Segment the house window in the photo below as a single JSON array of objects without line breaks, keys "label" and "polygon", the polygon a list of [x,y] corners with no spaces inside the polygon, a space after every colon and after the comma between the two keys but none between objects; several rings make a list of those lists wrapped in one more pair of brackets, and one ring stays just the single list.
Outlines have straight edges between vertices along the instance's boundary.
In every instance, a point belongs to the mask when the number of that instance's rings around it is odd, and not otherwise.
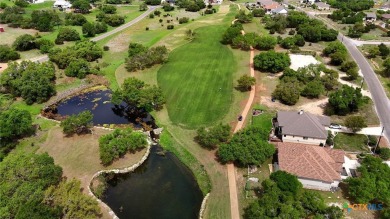
[{"label": "house window", "polygon": [[308,137],[303,137],[303,140],[308,140]]}]

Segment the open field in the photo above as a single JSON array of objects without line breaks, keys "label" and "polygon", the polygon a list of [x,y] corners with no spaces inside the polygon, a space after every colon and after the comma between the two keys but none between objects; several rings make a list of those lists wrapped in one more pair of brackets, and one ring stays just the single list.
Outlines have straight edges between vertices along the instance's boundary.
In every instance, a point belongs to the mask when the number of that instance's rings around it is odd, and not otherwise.
[{"label": "open field", "polygon": [[166,96],[167,100],[167,107],[171,120],[175,123],[193,128],[199,126],[212,124],[222,118],[227,111],[231,103],[231,94],[233,89],[232,78],[232,74],[236,69],[236,64],[231,51],[219,42],[220,37],[226,28],[225,26],[210,26],[197,29],[196,39],[190,43],[178,48],[172,52],[170,54],[168,63],[162,66],[158,73],[158,81]]},{"label": "open field", "polygon": [[356,134],[338,133],[334,138],[334,148],[341,149],[342,149],[349,152],[369,152],[369,150],[367,146],[367,136],[363,135]]}]

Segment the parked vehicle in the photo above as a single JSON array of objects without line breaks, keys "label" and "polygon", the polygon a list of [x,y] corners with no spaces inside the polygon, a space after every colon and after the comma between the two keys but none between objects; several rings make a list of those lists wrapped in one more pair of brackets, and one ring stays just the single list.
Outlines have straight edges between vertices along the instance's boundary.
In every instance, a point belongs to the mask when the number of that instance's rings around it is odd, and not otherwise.
[{"label": "parked vehicle", "polygon": [[329,127],[329,128],[334,129],[341,129],[342,128],[341,125],[333,123],[331,123]]}]

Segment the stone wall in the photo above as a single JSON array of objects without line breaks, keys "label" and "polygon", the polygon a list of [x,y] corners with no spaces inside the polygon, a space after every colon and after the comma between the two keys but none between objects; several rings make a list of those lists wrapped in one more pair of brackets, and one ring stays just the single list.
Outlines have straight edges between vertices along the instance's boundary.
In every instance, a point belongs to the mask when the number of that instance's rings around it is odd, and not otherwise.
[{"label": "stone wall", "polygon": [[209,198],[210,193],[207,193],[202,202],[199,214],[199,219],[203,219],[204,210],[205,210],[208,198]]}]

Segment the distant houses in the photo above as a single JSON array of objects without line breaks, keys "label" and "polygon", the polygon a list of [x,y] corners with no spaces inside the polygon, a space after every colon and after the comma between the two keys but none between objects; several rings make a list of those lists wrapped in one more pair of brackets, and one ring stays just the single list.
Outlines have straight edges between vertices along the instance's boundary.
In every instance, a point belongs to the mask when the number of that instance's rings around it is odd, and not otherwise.
[{"label": "distant houses", "polygon": [[330,10],[330,5],[326,3],[322,2],[315,2],[314,5],[316,5],[317,9],[320,10]]},{"label": "distant houses", "polygon": [[365,12],[366,15],[364,19],[365,22],[371,23],[375,22],[377,18],[376,13],[372,12]]},{"label": "distant houses", "polygon": [[63,0],[58,0],[54,2],[53,7],[55,8],[68,9],[72,7],[72,4],[70,2]]},{"label": "distant houses", "polygon": [[278,2],[270,0],[257,0],[257,2],[256,2],[259,7],[265,10],[266,14],[275,15],[279,14],[284,15],[286,15],[288,12],[286,8],[281,4]]}]

